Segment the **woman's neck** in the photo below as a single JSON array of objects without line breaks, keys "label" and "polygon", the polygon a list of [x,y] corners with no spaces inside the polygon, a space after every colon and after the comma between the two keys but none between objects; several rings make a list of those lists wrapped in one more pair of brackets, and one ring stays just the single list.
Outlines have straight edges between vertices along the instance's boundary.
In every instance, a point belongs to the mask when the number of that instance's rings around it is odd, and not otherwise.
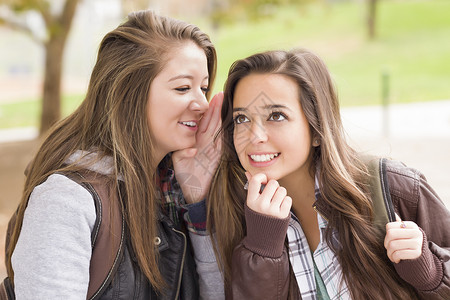
[{"label": "woman's neck", "polygon": [[315,201],[315,188],[314,177],[308,173],[306,176],[298,176],[298,174],[292,174],[285,177],[279,180],[280,185],[286,188],[287,192],[287,195],[291,197],[293,201],[292,204],[292,209],[299,218],[302,212],[310,211],[310,210],[314,211],[312,206]]},{"label": "woman's neck", "polygon": [[308,163],[296,171],[278,180],[281,186],[285,187],[287,191],[288,196],[292,198],[293,202],[292,207],[294,211],[301,210],[305,208],[312,208],[312,206],[315,201],[315,180],[314,175],[315,169],[311,170],[311,169]]},{"label": "woman's neck", "polygon": [[302,227],[311,250],[314,251],[317,247],[320,241],[320,234],[318,226],[317,213],[313,207],[315,200],[315,178],[308,172],[303,172],[303,176],[298,173],[293,173],[279,180],[280,185],[286,188],[288,197],[289,195],[292,199],[292,211],[298,219]]}]

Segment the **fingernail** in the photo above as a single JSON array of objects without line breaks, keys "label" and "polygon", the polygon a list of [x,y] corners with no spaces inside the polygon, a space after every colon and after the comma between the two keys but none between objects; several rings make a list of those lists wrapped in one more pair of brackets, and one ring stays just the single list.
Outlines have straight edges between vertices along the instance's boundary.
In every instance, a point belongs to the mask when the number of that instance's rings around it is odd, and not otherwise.
[{"label": "fingernail", "polygon": [[243,186],[244,190],[248,190],[248,184],[249,186],[248,182],[249,181],[247,181],[244,186],[244,188]]}]

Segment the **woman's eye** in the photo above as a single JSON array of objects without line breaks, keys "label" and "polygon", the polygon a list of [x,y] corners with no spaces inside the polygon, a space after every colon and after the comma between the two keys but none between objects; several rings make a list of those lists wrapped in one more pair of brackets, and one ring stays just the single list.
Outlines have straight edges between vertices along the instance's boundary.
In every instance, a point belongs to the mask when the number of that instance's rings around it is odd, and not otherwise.
[{"label": "woman's eye", "polygon": [[176,91],[181,92],[185,92],[189,90],[191,88],[187,87],[178,87],[180,88],[175,88]]},{"label": "woman's eye", "polygon": [[286,116],[283,114],[279,112],[275,112],[271,114],[268,120],[271,121],[282,121],[286,119]]},{"label": "woman's eye", "polygon": [[241,124],[249,121],[247,117],[244,115],[237,115],[234,119],[235,124]]},{"label": "woman's eye", "polygon": [[201,89],[204,95],[205,94],[209,92],[209,88],[207,87],[202,87]]}]

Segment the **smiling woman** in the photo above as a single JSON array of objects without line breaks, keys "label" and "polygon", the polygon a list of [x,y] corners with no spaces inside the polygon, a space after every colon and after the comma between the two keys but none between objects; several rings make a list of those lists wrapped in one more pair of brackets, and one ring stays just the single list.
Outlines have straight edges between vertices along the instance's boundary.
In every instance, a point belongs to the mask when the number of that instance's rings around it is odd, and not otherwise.
[{"label": "smiling woman", "polygon": [[[77,109],[53,128],[27,169],[27,179],[7,252],[8,286],[18,299],[55,299],[60,298],[93,299],[113,299],[115,294],[127,299],[176,299],[223,298],[223,282],[213,255],[210,236],[205,229],[206,216],[205,203],[213,172],[217,166],[219,155],[205,157],[204,153],[221,152],[212,139],[220,126],[220,110],[223,94],[217,94],[208,105],[209,87],[214,83],[216,68],[216,52],[208,36],[195,26],[181,21],[157,15],[151,11],[141,11],[130,14],[127,21],[108,33],[102,40],[85,99]],[[105,216],[113,218],[109,226],[98,234],[96,229]],[[114,249],[109,243],[121,238],[117,257],[110,255]],[[92,270],[104,269],[110,265],[101,279],[92,275]],[[102,236],[105,244],[93,244]],[[183,180],[188,173],[191,180]],[[99,204],[97,194],[102,198]]]},{"label": "smiling woman", "polygon": [[173,49],[167,54],[168,60],[164,69],[155,77],[150,86],[150,90],[148,108],[148,115],[151,131],[155,139],[159,141],[155,146],[155,154],[159,162],[167,153],[180,149],[189,148],[194,146],[196,141],[196,135],[201,118],[208,109],[208,102],[206,98],[206,94],[209,86],[209,74],[207,66],[207,59],[205,53],[199,46],[193,43],[185,43]]},{"label": "smiling woman", "polygon": [[319,57],[307,50],[297,49],[290,51],[272,51],[256,54],[235,62],[230,69],[224,92],[224,103],[222,109],[223,154],[212,185],[209,210],[208,229],[214,232],[217,240],[216,255],[224,273],[227,296],[231,299],[427,299],[440,300],[450,298],[450,230],[450,213],[419,171],[392,160],[385,160],[382,170],[389,192],[386,197],[391,198],[399,220],[380,225],[377,221],[377,211],[370,191],[373,185],[365,158],[347,144],[340,116],[338,99],[327,67]]},{"label": "smiling woman", "polygon": [[[235,149],[243,168],[252,175],[262,172],[270,178],[278,180],[293,172],[297,172],[299,178],[309,178],[302,173],[308,173],[310,168],[311,145],[312,141],[309,125],[298,100],[299,90],[294,80],[284,75],[272,74],[251,74],[240,80],[236,86],[233,105],[234,131]],[[264,97],[259,97],[262,91]]]}]

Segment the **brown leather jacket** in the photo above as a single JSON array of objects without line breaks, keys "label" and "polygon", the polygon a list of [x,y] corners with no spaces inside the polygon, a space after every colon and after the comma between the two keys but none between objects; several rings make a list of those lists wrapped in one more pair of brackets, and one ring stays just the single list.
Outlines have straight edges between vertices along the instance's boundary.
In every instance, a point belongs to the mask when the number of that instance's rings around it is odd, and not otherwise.
[{"label": "brown leather jacket", "polygon": [[[416,289],[421,299],[440,300],[450,299],[450,212],[429,185],[423,174],[396,161],[387,161],[386,167],[390,193],[397,214],[404,220],[414,221],[424,232],[424,241],[421,257],[414,260],[406,260],[399,263],[395,267],[399,275]],[[289,258],[284,244],[289,218],[283,220],[272,218],[255,213],[246,208],[247,235],[235,249],[233,253],[231,289],[227,292],[227,299],[288,299],[288,294],[290,299],[301,299],[297,285],[289,285],[290,280],[295,280],[290,269]],[[317,203],[318,212],[326,214],[323,203]]]}]

